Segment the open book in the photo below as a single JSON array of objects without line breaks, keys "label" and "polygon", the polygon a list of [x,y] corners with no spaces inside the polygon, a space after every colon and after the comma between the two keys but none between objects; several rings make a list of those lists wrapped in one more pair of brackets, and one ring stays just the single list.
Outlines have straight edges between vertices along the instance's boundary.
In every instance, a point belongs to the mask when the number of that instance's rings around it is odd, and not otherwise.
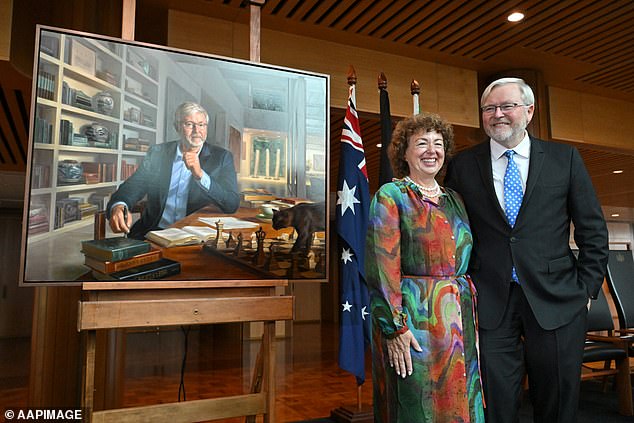
[{"label": "open book", "polygon": [[197,244],[205,242],[216,237],[217,230],[206,226],[186,226],[182,228],[169,228],[161,230],[157,230],[148,232],[145,237],[149,240],[163,247],[170,247]]},{"label": "open book", "polygon": [[247,229],[258,228],[259,224],[254,222],[244,220],[233,217],[201,217],[197,220],[212,226],[214,228],[217,222],[222,222],[224,230],[239,229]]}]

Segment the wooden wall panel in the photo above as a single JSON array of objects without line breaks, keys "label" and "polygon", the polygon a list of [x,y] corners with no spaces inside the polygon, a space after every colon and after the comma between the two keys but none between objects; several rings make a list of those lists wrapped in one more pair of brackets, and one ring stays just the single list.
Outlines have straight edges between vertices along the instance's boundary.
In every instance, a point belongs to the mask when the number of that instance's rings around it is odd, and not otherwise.
[{"label": "wooden wall panel", "polygon": [[555,139],[592,144],[602,146],[634,151],[634,144],[631,139],[634,133],[634,122],[631,117],[631,103],[620,100],[612,99],[565,89],[549,87],[551,136]]},{"label": "wooden wall panel", "polygon": [[[412,114],[412,100],[409,87],[413,78],[421,84],[420,104],[422,110],[440,113],[452,123],[470,127],[479,127],[476,71],[438,64],[312,38],[263,29],[261,39],[261,62],[329,74],[331,78],[331,106],[344,108],[347,100],[347,71],[351,63],[357,72],[357,107],[359,111],[379,113],[379,98],[377,79],[379,73],[384,72],[388,79],[388,90],[390,94],[391,111],[394,116],[406,116]],[[173,47],[205,52],[244,59],[248,58],[248,25],[199,16],[171,10],[169,14],[168,44]]]}]

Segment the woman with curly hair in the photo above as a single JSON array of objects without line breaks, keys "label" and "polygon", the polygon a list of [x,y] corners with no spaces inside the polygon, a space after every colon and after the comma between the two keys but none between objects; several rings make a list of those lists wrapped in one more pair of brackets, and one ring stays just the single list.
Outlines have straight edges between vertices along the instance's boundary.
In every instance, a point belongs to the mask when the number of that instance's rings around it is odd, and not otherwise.
[{"label": "woman with curly hair", "polygon": [[399,122],[394,132],[388,153],[396,179],[380,187],[371,203],[366,256],[366,275],[371,298],[374,411],[375,422],[484,422],[483,401],[479,371],[475,306],[475,290],[470,278],[466,273],[472,245],[472,237],[464,205],[459,195],[453,190],[440,186],[436,179],[453,147],[453,128],[436,114],[418,114]]}]

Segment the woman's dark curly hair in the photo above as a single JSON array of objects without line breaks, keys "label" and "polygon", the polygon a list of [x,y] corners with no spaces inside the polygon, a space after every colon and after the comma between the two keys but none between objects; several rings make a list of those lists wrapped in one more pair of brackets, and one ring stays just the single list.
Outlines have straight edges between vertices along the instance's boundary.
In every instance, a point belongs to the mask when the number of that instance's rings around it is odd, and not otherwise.
[{"label": "woman's dark curly hair", "polygon": [[399,178],[403,178],[410,173],[409,165],[405,159],[405,155],[410,137],[421,132],[437,131],[442,134],[445,154],[445,163],[443,163],[443,168],[445,167],[447,160],[453,151],[454,145],[454,135],[452,125],[446,122],[438,115],[429,113],[423,113],[411,116],[401,121],[397,124],[392,136],[391,142],[388,148],[388,155],[395,177]]}]

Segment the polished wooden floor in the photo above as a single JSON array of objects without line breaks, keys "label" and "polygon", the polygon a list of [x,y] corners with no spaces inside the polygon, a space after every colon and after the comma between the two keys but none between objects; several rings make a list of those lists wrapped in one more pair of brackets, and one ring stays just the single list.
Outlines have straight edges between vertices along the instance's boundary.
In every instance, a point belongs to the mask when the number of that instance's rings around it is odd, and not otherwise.
[{"label": "polished wooden floor", "polygon": [[[276,339],[277,364],[276,385],[277,392],[276,409],[278,422],[292,422],[329,416],[332,410],[343,405],[356,404],[357,392],[355,377],[337,367],[338,330],[335,324],[295,323],[288,331],[293,335]],[[256,340],[241,340],[239,327],[235,325],[218,325],[192,328],[187,337],[187,355],[184,379],[186,400],[211,398],[248,392],[252,370],[260,342]],[[180,371],[185,350],[183,333],[180,329],[132,332],[127,335],[124,391],[122,400],[124,407],[173,402],[179,400]],[[27,406],[29,339],[0,340],[0,410]],[[362,389],[364,403],[371,403],[371,378],[368,370],[368,380]],[[242,418],[215,421],[228,422],[244,422]]]},{"label": "polished wooden floor", "polygon": [[[286,332],[291,335],[276,340],[277,368],[276,381],[277,395],[276,402],[277,422],[292,422],[328,417],[332,410],[343,405],[355,405],[357,393],[355,378],[337,366],[338,327],[329,323],[294,323]],[[192,327],[187,336],[187,354],[184,381],[186,399],[191,400],[224,396],[248,392],[253,364],[259,348],[259,340],[241,340],[242,333],[236,324]],[[185,350],[185,334],[180,328],[158,329],[154,331],[132,331],[127,334],[122,402],[123,407],[173,402],[179,400],[180,371]],[[27,399],[30,346],[28,338],[0,339],[0,411],[9,408],[26,407]],[[615,392],[597,392],[592,383],[583,382],[580,409],[585,417],[582,422],[615,422],[634,421],[632,417],[618,416]],[[371,403],[371,382],[368,366],[368,379],[362,389],[363,403]],[[521,422],[532,422],[530,406],[522,408]],[[243,422],[243,417],[216,421],[236,423]]]}]

